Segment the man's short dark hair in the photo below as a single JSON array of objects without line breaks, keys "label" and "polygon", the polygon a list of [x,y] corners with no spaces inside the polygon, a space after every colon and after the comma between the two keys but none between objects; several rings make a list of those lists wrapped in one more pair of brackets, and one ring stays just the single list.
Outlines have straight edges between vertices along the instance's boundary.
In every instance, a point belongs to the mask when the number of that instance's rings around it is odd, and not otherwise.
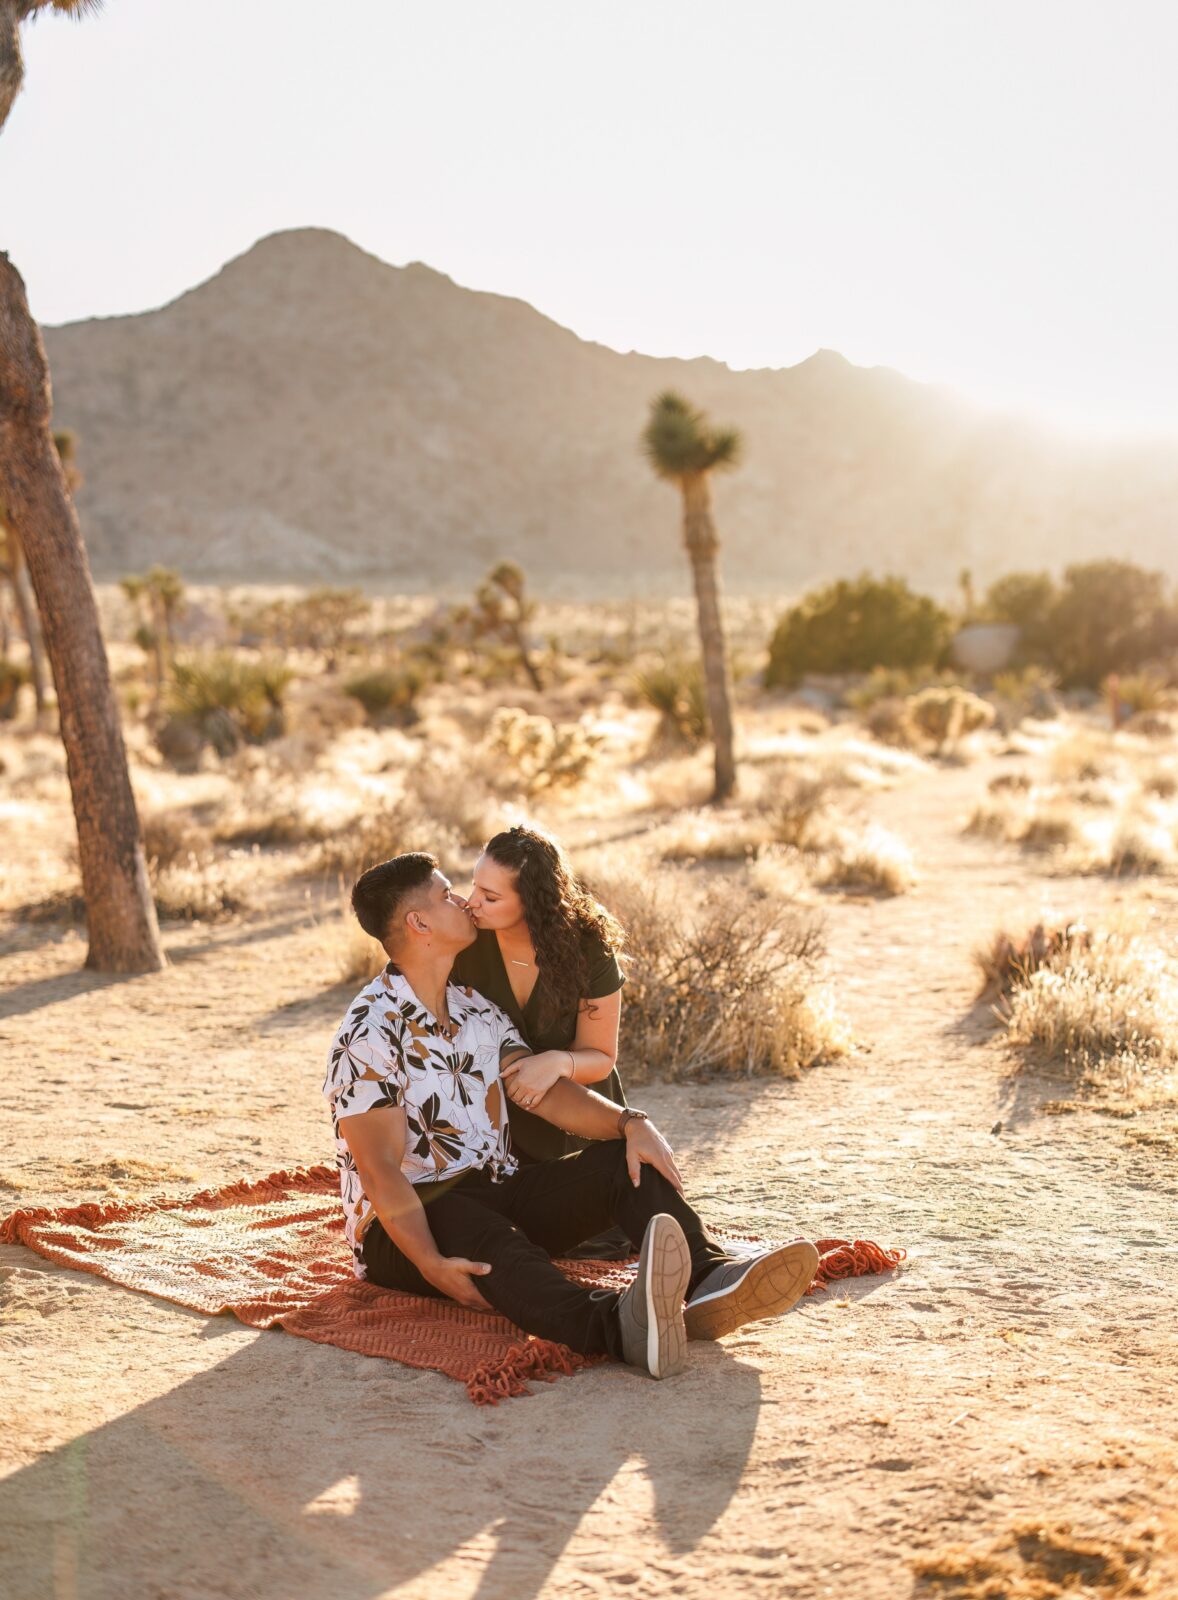
[{"label": "man's short dark hair", "polygon": [[402,907],[409,897],[427,885],[439,862],[431,854],[416,852],[400,855],[366,870],[354,884],[351,894],[351,906],[363,930],[383,945],[390,934]]}]

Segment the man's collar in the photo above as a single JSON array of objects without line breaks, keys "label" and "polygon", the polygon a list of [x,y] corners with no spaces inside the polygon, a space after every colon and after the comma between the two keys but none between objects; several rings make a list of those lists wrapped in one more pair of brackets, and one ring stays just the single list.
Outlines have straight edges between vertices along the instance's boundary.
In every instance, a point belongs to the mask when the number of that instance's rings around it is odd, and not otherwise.
[{"label": "man's collar", "polygon": [[[382,975],[388,989],[402,1000],[412,1000],[430,1019],[434,1030],[442,1037],[447,1036],[440,1022],[421,999],[404,974],[393,961],[389,960]],[[446,1002],[455,1033],[465,1020],[474,1003],[473,993],[461,988],[451,976],[447,981]]]}]

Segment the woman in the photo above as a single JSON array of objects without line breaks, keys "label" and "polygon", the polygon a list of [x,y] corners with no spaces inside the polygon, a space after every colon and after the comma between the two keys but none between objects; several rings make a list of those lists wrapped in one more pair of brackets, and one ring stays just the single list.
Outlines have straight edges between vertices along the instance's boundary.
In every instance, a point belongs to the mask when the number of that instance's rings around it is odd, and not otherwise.
[{"label": "woman", "polygon": [[620,1105],[626,1104],[616,1064],[623,978],[617,958],[623,942],[620,926],[577,882],[557,841],[534,829],[518,825],[491,838],[476,864],[468,907],[478,930],[476,942],[457,957],[452,981],[475,989],[510,1015],[534,1055],[504,1074],[513,1144],[525,1159],[544,1160],[561,1156],[581,1144],[532,1112],[554,1082],[570,1076]]}]

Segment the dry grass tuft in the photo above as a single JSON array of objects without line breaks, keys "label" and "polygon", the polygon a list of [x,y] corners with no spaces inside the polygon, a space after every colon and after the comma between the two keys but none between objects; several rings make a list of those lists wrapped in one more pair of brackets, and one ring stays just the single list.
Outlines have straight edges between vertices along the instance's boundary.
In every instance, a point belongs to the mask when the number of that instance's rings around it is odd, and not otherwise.
[{"label": "dry grass tuft", "polygon": [[888,896],[904,893],[916,883],[916,873],[911,850],[900,837],[873,822],[864,827],[842,826],[837,829],[819,867],[817,881],[827,886]]},{"label": "dry grass tuft", "polygon": [[1178,1065],[1178,969],[1161,949],[1139,935],[1121,930],[1085,932],[1085,937],[1066,940],[1010,992],[1007,1025],[1010,1042],[1084,1071],[1133,1078],[1159,1078]]},{"label": "dry grass tuft", "polygon": [[821,1059],[843,1054],[847,1042],[825,999],[815,992],[815,971],[822,940],[815,921],[756,893],[739,880],[727,879],[698,894],[681,874],[667,872],[654,879],[637,867],[615,869],[594,879],[593,889],[621,920],[628,934],[627,979],[620,1052],[628,1082],[657,1077],[678,1080],[718,1073],[744,1076],[769,1072],[792,1076]]},{"label": "dry grass tuft", "polygon": [[979,998],[1009,994],[1029,981],[1031,975],[1053,958],[1072,950],[1087,948],[1091,941],[1089,930],[1079,921],[1049,927],[1041,921],[1022,934],[1012,935],[1004,930],[996,933],[988,945],[975,950],[973,959],[981,974],[982,982]]}]

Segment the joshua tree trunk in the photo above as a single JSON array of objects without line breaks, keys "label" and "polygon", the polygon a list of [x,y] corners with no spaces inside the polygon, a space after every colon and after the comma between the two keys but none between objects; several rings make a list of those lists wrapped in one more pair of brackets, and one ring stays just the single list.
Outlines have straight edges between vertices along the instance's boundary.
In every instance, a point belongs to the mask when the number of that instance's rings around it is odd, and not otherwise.
[{"label": "joshua tree trunk", "polygon": [[526,674],[534,690],[540,693],[543,689],[543,681],[531,654],[523,624],[519,622],[510,623],[510,631]]},{"label": "joshua tree trunk", "polygon": [[[38,602],[57,688],[60,723],[78,833],[79,853],[89,929],[88,968],[123,972],[159,970],[164,960],[120,726],[85,548],[50,428],[51,393],[47,361],[39,331],[29,312],[23,281],[4,253],[0,253],[0,479],[5,485],[6,514],[21,545]],[[0,0],[0,110],[2,114],[5,26],[11,7]]]},{"label": "joshua tree trunk", "polygon": [[0,0],[0,129],[4,125],[12,105],[20,89],[23,78],[23,59],[20,46],[18,14],[14,0]]},{"label": "joshua tree trunk", "polygon": [[736,785],[732,710],[732,682],[720,605],[717,563],[718,543],[711,512],[710,490],[706,473],[687,475],[682,481],[684,501],[684,537],[693,575],[707,704],[714,743],[714,803],[730,797]]},{"label": "joshua tree trunk", "polygon": [[9,529],[12,570],[11,580],[20,622],[28,647],[30,659],[30,676],[34,694],[36,717],[39,724],[43,721],[46,708],[46,675],[44,646],[34,597],[26,564],[19,541]]}]

